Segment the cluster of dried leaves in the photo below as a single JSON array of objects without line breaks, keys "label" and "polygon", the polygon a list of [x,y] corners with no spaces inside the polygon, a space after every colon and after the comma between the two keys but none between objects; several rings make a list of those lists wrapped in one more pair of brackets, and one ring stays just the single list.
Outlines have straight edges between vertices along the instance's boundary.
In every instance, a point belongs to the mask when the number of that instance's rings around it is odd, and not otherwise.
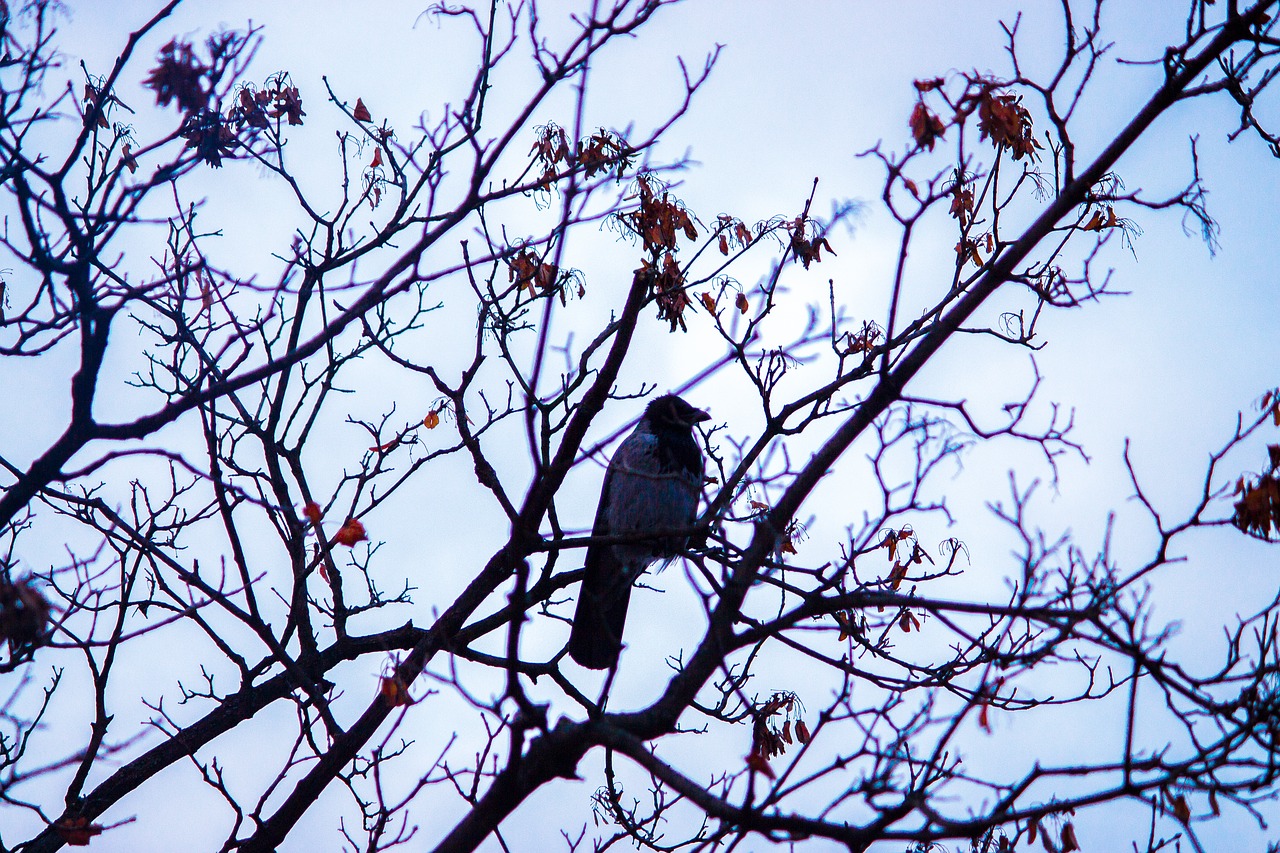
[{"label": "cluster of dried leaves", "polygon": [[508,259],[508,280],[527,290],[530,296],[542,295],[547,296],[558,295],[563,305],[567,302],[568,286],[572,283],[577,283],[577,297],[582,298],[585,294],[585,288],[579,276],[568,270],[561,270],[556,264],[541,257],[531,249],[526,248]]},{"label": "cluster of dried leaves", "polygon": [[687,329],[683,312],[691,304],[684,272],[675,256],[678,249],[677,238],[682,233],[689,241],[698,239],[695,217],[653,177],[641,175],[636,181],[636,193],[640,202],[636,208],[618,214],[617,218],[626,229],[639,237],[648,255],[635,272],[636,279],[642,279],[656,298],[659,319],[669,322],[671,331]]},{"label": "cluster of dried leaves", "polygon": [[573,170],[580,169],[585,177],[589,178],[612,171],[620,177],[631,167],[636,153],[620,136],[602,127],[590,136],[579,141],[575,149],[570,148],[567,132],[556,123],[550,122],[535,129],[536,138],[531,150],[536,163],[542,168],[538,183],[547,188]]},{"label": "cluster of dried leaves", "polygon": [[[798,697],[793,692],[776,692],[762,705],[753,711],[752,747],[745,763],[751,771],[761,773],[771,779],[777,777],[768,762],[773,757],[784,754],[787,746],[797,742],[803,745],[810,742],[811,734],[807,724],[799,715],[803,709]],[[785,714],[780,726],[773,724],[770,719],[780,714]]]},{"label": "cluster of dried leaves", "polygon": [[1266,540],[1270,539],[1273,531],[1280,531],[1280,445],[1268,445],[1270,469],[1256,478],[1242,477],[1237,481],[1234,492],[1240,498],[1235,502],[1232,523],[1244,533]]},{"label": "cluster of dried leaves", "polygon": [[29,579],[10,580],[8,572],[0,573],[0,642],[8,642],[12,658],[17,656],[20,649],[40,643],[45,636],[48,626],[51,606]]},{"label": "cluster of dried leaves", "polygon": [[[201,58],[191,43],[173,39],[160,50],[156,63],[142,84],[155,92],[157,104],[163,108],[174,102],[185,115],[179,134],[195,152],[198,160],[219,168],[224,158],[232,157],[241,143],[241,132],[264,130],[284,118],[291,125],[301,125],[305,114],[299,90],[291,84],[286,73],[275,74],[261,89],[248,85],[243,87],[232,105],[222,114],[213,103],[218,84],[227,71],[232,57],[238,53],[243,36],[231,33],[217,33],[206,40],[207,60]],[[125,161],[131,170],[136,169],[136,163],[126,150]]]},{"label": "cluster of dried leaves", "polygon": [[925,96],[932,91],[941,93],[946,81],[942,78],[914,81],[918,96],[909,120],[910,131],[917,147],[932,150],[939,139],[944,138],[947,127],[962,124],[974,111],[978,115],[980,139],[989,139],[997,149],[1005,148],[1011,152],[1014,160],[1038,158],[1037,150],[1043,147],[1034,137],[1033,121],[1020,96],[1003,91],[1004,85],[988,78],[965,76],[966,89],[963,95],[953,103],[947,99],[954,112],[951,121],[945,121],[925,104]]}]

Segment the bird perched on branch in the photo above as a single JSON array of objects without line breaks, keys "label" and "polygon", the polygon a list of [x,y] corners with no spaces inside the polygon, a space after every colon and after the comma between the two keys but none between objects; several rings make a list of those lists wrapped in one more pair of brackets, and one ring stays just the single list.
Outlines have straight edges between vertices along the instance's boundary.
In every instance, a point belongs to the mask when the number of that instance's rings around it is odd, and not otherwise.
[{"label": "bird perched on branch", "polygon": [[635,536],[631,541],[588,545],[584,575],[569,642],[569,654],[582,666],[603,670],[616,665],[622,646],[622,636],[633,583],[653,561],[670,561],[686,546],[688,534],[643,537],[647,534],[690,527],[694,523],[703,480],[703,457],[693,431],[694,425],[711,417],[705,411],[695,408],[676,395],[667,395],[651,400],[634,431],[619,446],[608,465],[592,532],[593,536]]}]

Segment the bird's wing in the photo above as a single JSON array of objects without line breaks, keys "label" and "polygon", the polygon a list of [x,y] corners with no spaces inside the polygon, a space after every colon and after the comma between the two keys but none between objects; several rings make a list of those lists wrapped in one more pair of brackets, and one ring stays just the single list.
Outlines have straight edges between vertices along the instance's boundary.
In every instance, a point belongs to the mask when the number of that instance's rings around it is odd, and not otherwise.
[{"label": "bird's wing", "polygon": [[[580,664],[591,669],[606,669],[616,664],[622,645],[621,641],[631,589],[629,574],[619,559],[612,544],[589,544],[585,559],[585,573],[576,608],[569,645],[570,655]],[[616,465],[612,461],[605,475],[592,532],[594,536],[610,536],[610,505]],[[630,436],[618,450],[620,455]]]}]

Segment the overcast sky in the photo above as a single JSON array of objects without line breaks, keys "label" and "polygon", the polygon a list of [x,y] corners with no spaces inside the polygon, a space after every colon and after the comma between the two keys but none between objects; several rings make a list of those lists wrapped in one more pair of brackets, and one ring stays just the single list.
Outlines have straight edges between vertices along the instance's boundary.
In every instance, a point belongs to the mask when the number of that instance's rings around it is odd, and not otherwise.
[{"label": "overcast sky", "polygon": [[[716,69],[691,111],[669,134],[659,157],[689,152],[699,164],[684,174],[678,192],[706,221],[727,210],[749,222],[797,212],[817,176],[820,216],[842,199],[865,203],[862,213],[831,239],[839,256],[793,286],[814,288],[804,299],[823,299],[829,277],[857,313],[879,321],[896,241],[892,223],[876,203],[881,187],[878,167],[855,155],[880,142],[894,151],[905,148],[915,80],[973,68],[1007,74],[1000,20],[1010,21],[1025,6],[1021,28],[1032,72],[1039,56],[1047,67],[1061,45],[1056,2],[695,2],[660,14],[640,38],[609,52],[597,68],[589,123],[643,129],[662,118],[679,93],[678,55],[695,67],[718,44],[724,46]],[[1197,235],[1186,236],[1178,213],[1136,213],[1144,232],[1130,252],[1113,245],[1103,258],[1128,296],[1052,317],[1044,327],[1048,347],[1036,356],[1045,398],[1076,407],[1077,434],[1093,461],[1067,463],[1057,496],[1046,492],[1042,520],[1096,542],[1111,507],[1133,524],[1131,544],[1149,545],[1119,460],[1127,438],[1136,467],[1155,497],[1185,510],[1189,483],[1231,431],[1236,415],[1275,382],[1279,341],[1270,324],[1280,307],[1274,261],[1280,225],[1280,168],[1259,142],[1247,137],[1227,145],[1234,116],[1220,103],[1177,110],[1119,164],[1128,187],[1158,195],[1178,190],[1190,172],[1188,135],[1200,134],[1201,171],[1210,190],[1209,209],[1222,226],[1220,252],[1212,258]],[[172,35],[199,37],[219,25],[261,24],[266,39],[255,63],[258,79],[287,68],[303,95],[309,125],[293,139],[295,162],[335,162],[332,130],[341,120],[324,94],[323,74],[343,99],[362,98],[374,115],[409,130],[421,112],[459,98],[473,71],[452,29],[424,16],[422,3],[274,2],[192,2],[159,29],[126,79],[139,82],[159,45]],[[1159,591],[1162,612],[1183,619],[1192,638],[1275,589],[1275,556],[1225,534],[1207,543],[1199,561]],[[276,187],[249,167],[233,164],[202,178],[209,191],[208,221],[225,230],[227,245],[262,258],[264,279],[272,280],[270,252],[280,250],[297,223],[272,202]],[[1022,456],[978,448],[951,494],[963,528],[938,534],[968,538],[985,558],[1000,558],[1009,545],[981,542],[993,530],[982,503],[1006,495],[1006,469]],[[1086,152],[1109,139],[1153,88],[1160,69],[1104,61],[1078,142]],[[65,49],[102,73],[130,30],[145,19],[154,3],[73,2]],[[1151,60],[1182,30],[1184,3],[1117,0],[1105,18],[1116,59]],[[921,377],[925,388],[975,387],[974,395],[1024,388],[1032,373],[1026,352],[973,351],[961,346]],[[695,331],[684,337],[655,332],[639,377],[674,389],[709,350]],[[570,263],[586,271],[589,292],[604,292],[612,256],[591,238],[569,242]],[[919,242],[911,264],[916,277],[950,276],[951,245]],[[1076,827],[1085,851],[1117,849],[1108,827],[1082,820]],[[584,495],[579,527],[589,527],[599,474],[585,469],[574,486]],[[55,386],[48,397],[31,397],[24,415],[55,417],[66,391]],[[1044,742],[1007,720],[994,739],[1003,747]],[[710,389],[702,400],[719,419],[733,419],[736,401]],[[93,842],[98,849],[125,849],[128,829]],[[0,375],[0,392],[13,395],[30,376]],[[431,510],[464,524],[472,509],[446,505]],[[388,541],[388,554],[410,557],[420,542]],[[636,412],[614,410],[601,430],[623,423]],[[6,434],[21,428],[14,412],[0,416]],[[1003,583],[995,563],[981,583]],[[32,429],[32,451],[48,442]],[[840,536],[838,524],[813,536]],[[557,842],[549,828],[537,844]],[[651,602],[651,619],[668,618]],[[562,4],[543,3],[549,18]]]}]

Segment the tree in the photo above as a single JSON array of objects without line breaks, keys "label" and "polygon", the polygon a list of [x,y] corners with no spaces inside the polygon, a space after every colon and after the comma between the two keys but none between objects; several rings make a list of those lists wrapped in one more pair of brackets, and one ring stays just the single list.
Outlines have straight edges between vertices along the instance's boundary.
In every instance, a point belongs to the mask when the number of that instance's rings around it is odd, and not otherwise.
[{"label": "tree", "polygon": [[[967,841],[977,850],[1076,849],[1089,821],[1136,806],[1149,814],[1148,851],[1198,843],[1199,827],[1256,814],[1277,796],[1277,584],[1195,656],[1180,656],[1151,597],[1196,536],[1273,539],[1280,521],[1280,395],[1266,391],[1213,453],[1184,514],[1159,506],[1128,466],[1153,532],[1139,558],[1038,529],[1033,481],[1082,454],[1067,410],[1040,401],[1038,370],[1026,395],[993,401],[983,386],[938,389],[924,373],[954,351],[1034,353],[1051,318],[1116,291],[1101,266],[1168,210],[1216,240],[1193,140],[1185,189],[1164,198],[1125,188],[1120,158],[1167,114],[1215,97],[1239,109],[1238,136],[1280,153],[1261,101],[1276,72],[1276,2],[1191,2],[1182,39],[1157,56],[1159,81],[1114,137],[1094,145],[1088,105],[1109,45],[1102,4],[1062,3],[1059,52],[1044,72],[1031,72],[1018,21],[1006,24],[1010,68],[1004,74],[926,70],[903,117],[904,140],[864,152],[883,172],[878,201],[897,230],[896,266],[879,286],[884,312],[858,316],[837,273],[838,227],[857,207],[826,204],[817,181],[801,204],[758,222],[690,209],[673,180],[690,163],[661,155],[717,61],[686,68],[664,119],[635,129],[621,103],[599,124],[587,99],[602,63],[674,2],[597,2],[567,18],[535,4],[432,10],[449,39],[470,38],[476,69],[464,94],[412,129],[333,77],[319,98],[285,71],[258,76],[259,30],[218,31],[200,40],[167,31],[176,0],[135,29],[109,70],[58,63],[58,5],[36,0],[3,21],[4,277],[0,341],[5,368],[66,392],[57,412],[3,438],[2,555],[4,849],[50,850],[153,829],[164,816],[146,799],[194,782],[204,800],[165,811],[217,810],[219,836],[166,843],[268,851],[307,831],[369,851],[413,841],[447,851],[478,848],[545,795],[595,810],[559,823],[570,850],[629,843],[656,850],[778,842],[921,850]],[[724,401],[702,436],[709,461],[704,505],[684,559],[656,579],[683,632],[647,631],[634,613],[620,668],[601,677],[563,655],[600,462],[655,388]],[[1011,563],[956,524],[940,479],[980,446],[1035,450],[992,510],[1017,545]],[[1038,742],[985,762],[1004,718],[1055,726],[1063,709],[1110,722],[1105,748],[1083,739],[1064,763]],[[265,253],[225,238],[209,207],[281,192],[291,236]],[[337,159],[295,155],[326,121],[337,124]],[[921,253],[948,257],[946,276],[917,275],[908,260]]]}]

